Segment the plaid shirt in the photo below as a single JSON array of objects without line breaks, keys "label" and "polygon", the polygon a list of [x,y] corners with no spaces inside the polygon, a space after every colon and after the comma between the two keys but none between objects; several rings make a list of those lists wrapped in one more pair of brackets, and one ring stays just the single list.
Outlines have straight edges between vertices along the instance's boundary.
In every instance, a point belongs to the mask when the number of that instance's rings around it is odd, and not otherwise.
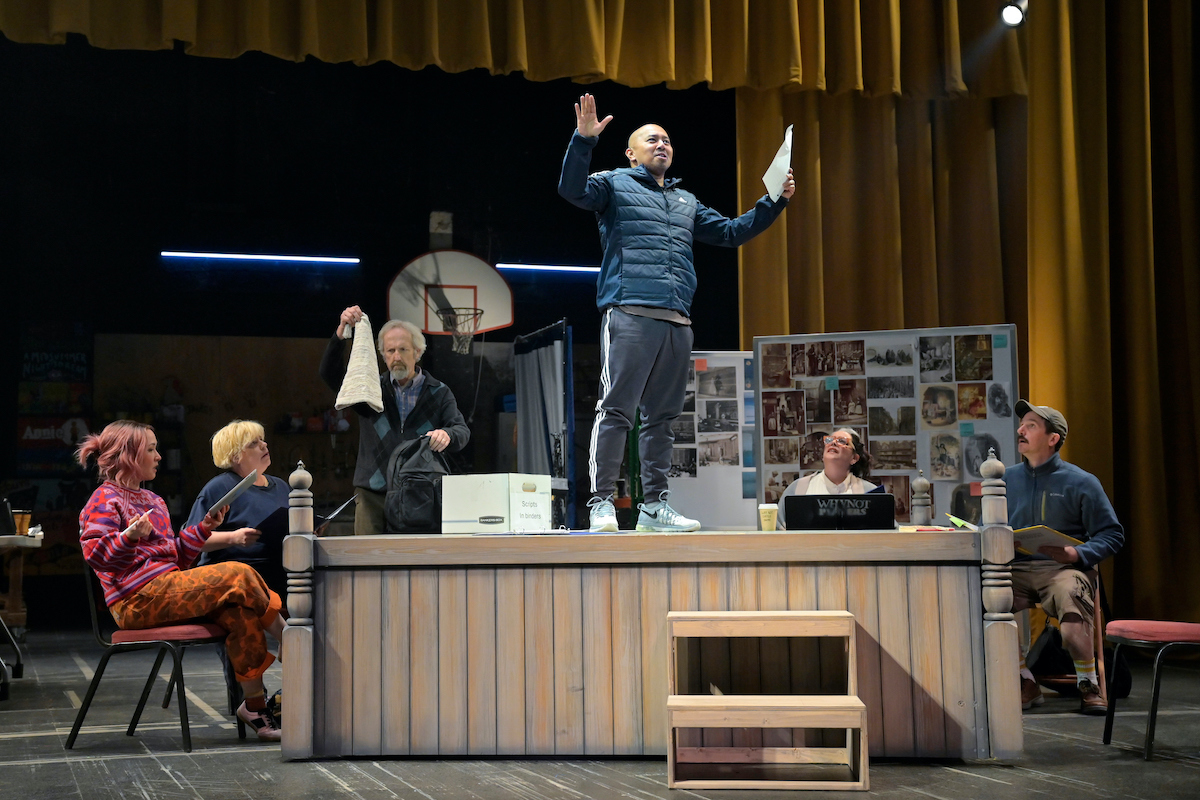
[{"label": "plaid shirt", "polygon": [[420,394],[425,378],[424,372],[418,368],[415,375],[405,387],[401,385],[394,379],[390,380],[395,394],[396,402],[401,422],[405,422],[414,407]]}]

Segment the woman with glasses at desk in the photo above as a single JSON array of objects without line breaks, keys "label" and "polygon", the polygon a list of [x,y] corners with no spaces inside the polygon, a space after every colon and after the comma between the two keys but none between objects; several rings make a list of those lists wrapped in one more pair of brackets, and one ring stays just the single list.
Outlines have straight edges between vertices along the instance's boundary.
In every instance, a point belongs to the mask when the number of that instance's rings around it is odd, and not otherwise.
[{"label": "woman with glasses at desk", "polygon": [[789,496],[804,495],[864,494],[876,489],[877,485],[864,479],[869,475],[871,459],[860,436],[851,428],[841,428],[823,437],[823,469],[800,478],[792,483],[783,492],[778,503],[777,529],[786,529],[785,510],[785,498]]}]

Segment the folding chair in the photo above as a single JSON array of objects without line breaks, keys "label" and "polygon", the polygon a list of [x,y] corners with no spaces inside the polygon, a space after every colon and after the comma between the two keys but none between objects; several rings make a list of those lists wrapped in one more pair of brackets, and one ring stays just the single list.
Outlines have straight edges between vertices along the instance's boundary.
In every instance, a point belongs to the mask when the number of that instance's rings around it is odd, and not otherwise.
[{"label": "folding chair", "polygon": [[[101,631],[91,567],[85,567],[84,576],[94,636],[104,650],[65,745],[68,750],[72,748],[110,658],[117,653],[156,649],[158,653],[145,684],[126,734],[133,735],[165,655],[170,652],[173,659],[173,668],[162,708],[168,708],[172,689],[177,692],[184,751],[192,751],[181,659],[185,649],[192,646],[221,643],[227,636],[226,631],[214,623],[203,620],[196,620],[140,630],[116,630],[107,639]],[[245,738],[245,725],[238,720],[238,738]]]},{"label": "folding chair", "polygon": [[[1175,648],[1200,649],[1200,623],[1135,620],[1118,620],[1109,623],[1106,629],[1106,639],[1115,645],[1113,660],[1124,646],[1155,651],[1152,697],[1143,749],[1143,758],[1147,761],[1152,759],[1161,676],[1161,663],[1168,650]],[[1102,743],[1110,744],[1116,708],[1116,697],[1110,694]]]}]

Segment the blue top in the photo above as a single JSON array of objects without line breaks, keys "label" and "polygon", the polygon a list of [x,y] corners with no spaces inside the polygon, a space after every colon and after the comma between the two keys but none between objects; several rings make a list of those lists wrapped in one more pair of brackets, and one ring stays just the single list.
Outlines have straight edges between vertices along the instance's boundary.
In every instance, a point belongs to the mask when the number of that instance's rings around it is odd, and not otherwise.
[{"label": "blue top", "polygon": [[[233,546],[210,552],[202,553],[198,563],[202,565],[227,561],[240,561],[255,567],[271,589],[282,596],[286,590],[286,578],[282,565],[282,541],[288,532],[287,508],[290,489],[287,483],[279,477],[267,475],[268,486],[252,485],[232,503],[224,521],[218,530],[228,531],[248,527],[260,530],[261,536],[253,546]],[[242,478],[234,472],[227,471],[211,479],[198,495],[188,519],[188,525],[196,524],[203,518],[208,508],[238,483]]]},{"label": "blue top", "polygon": [[[1081,560],[1075,565],[1082,569],[1089,569],[1119,551],[1124,544],[1125,534],[1097,477],[1064,460],[1056,453],[1047,462],[1034,469],[1023,461],[1007,468],[1005,474],[1010,525],[1014,529],[1043,525],[1084,542],[1076,547]],[[1032,555],[1036,559],[1048,558],[1042,555]]]},{"label": "blue top", "polygon": [[618,304],[672,309],[688,317],[697,284],[692,252],[693,241],[724,247],[738,247],[768,228],[788,204],[785,198],[773,203],[767,195],[760,199],[752,210],[732,220],[700,203],[691,192],[678,188],[679,179],[667,179],[662,187],[644,166],[617,169],[588,175],[591,153],[599,137],[584,137],[575,131],[565,157],[558,189],[560,195],[576,206],[596,213],[604,255],[598,280],[597,307],[603,309]]}]

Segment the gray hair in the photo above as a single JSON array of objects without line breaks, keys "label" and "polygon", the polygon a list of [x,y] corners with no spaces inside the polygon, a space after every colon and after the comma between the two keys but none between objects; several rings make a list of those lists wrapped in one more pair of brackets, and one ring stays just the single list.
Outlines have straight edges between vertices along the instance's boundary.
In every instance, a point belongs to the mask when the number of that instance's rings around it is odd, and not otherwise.
[{"label": "gray hair", "polygon": [[396,328],[402,328],[410,334],[413,346],[418,360],[422,357],[426,349],[426,340],[423,332],[413,323],[403,320],[389,320],[380,330],[377,336],[377,349],[381,357],[384,355],[384,337],[390,331]]}]

